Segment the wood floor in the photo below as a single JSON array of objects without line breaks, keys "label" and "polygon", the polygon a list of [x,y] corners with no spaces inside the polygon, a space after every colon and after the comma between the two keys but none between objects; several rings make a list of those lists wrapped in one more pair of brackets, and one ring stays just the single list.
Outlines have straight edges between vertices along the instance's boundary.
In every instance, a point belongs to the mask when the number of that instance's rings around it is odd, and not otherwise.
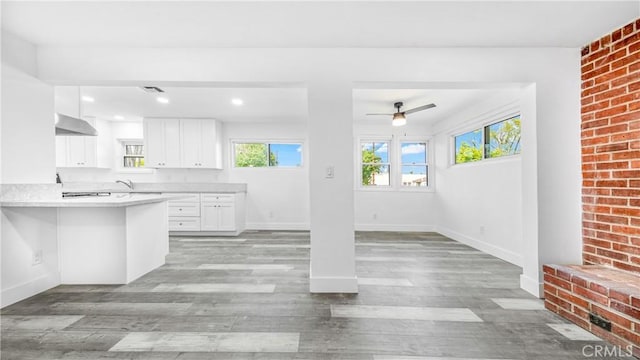
[{"label": "wood floor", "polygon": [[60,286],[2,310],[2,359],[278,359],[365,359],[369,360],[414,359],[594,359],[583,355],[584,346],[607,345],[544,309],[542,302],[519,289],[520,268],[434,233],[401,233],[367,232],[357,234],[357,271],[360,285],[358,295],[309,295],[309,234],[305,232],[261,232],[246,232],[237,238],[172,238],[166,265],[126,286]]}]

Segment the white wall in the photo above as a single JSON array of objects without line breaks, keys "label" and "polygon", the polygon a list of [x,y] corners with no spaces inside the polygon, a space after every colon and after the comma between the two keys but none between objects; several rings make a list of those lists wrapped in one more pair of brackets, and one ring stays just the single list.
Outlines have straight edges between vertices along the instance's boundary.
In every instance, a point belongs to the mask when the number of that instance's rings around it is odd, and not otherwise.
[{"label": "white wall", "polygon": [[[522,216],[522,179],[520,155],[495,159],[488,159],[472,163],[452,165],[453,136],[502,120],[511,113],[520,112],[519,102],[520,91],[505,91],[505,93],[478,104],[436,124],[434,128],[437,133],[435,138],[437,199],[438,219],[437,229],[440,233],[513,263],[522,266],[523,261]],[[524,147],[522,151],[531,151]]]},{"label": "white wall", "polygon": [[[44,83],[36,78],[36,47],[12,35],[2,32],[2,77],[0,133],[1,138],[0,161],[1,173],[0,184],[55,184],[55,159],[53,87]],[[56,228],[57,214],[55,209],[32,209],[28,211],[21,209],[3,209],[1,211],[0,229],[2,270],[0,307],[45,290],[59,283],[59,277],[57,259],[57,239]],[[42,264],[32,265],[33,252],[41,249],[43,256]]]},{"label": "white wall", "polygon": [[[298,123],[224,123],[223,158],[224,169],[221,176],[224,181],[238,183],[247,183],[248,189],[246,201],[247,205],[247,228],[252,229],[309,229],[309,183],[308,179],[309,159],[308,155],[309,149],[306,121]],[[299,168],[233,168],[231,161],[231,144],[233,140],[249,141],[253,140],[264,141],[274,140],[303,142],[303,166]]]},{"label": "white wall", "polygon": [[[435,200],[435,192],[418,189],[363,189],[358,186],[358,173],[360,169],[356,155],[354,170],[356,180],[354,184],[355,192],[355,230],[376,231],[434,231],[436,226],[436,216],[437,212]],[[366,125],[359,123],[354,128],[355,143],[354,152],[358,153],[358,139],[393,136],[395,142],[405,136],[413,138],[423,138],[432,143],[430,127],[411,124],[398,128],[389,126],[376,126]],[[434,144],[430,144],[428,151],[430,154],[434,149]],[[430,170],[434,172],[435,164],[430,164]],[[435,191],[438,191],[436,183]]]},{"label": "white wall", "polygon": [[2,149],[0,162],[2,169],[2,183],[55,183],[55,153],[51,150],[55,147],[54,136],[54,123],[53,88],[35,77],[35,68],[36,50],[34,46],[12,35],[2,32],[2,76],[1,123]]}]

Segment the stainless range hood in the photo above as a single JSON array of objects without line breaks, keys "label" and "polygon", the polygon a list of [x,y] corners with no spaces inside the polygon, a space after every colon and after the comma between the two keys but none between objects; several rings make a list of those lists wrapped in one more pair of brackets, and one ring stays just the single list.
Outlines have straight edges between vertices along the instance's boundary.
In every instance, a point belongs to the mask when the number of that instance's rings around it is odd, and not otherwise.
[{"label": "stainless range hood", "polygon": [[90,124],[87,121],[62,114],[56,112],[55,132],[56,136],[97,136],[98,134],[96,129]]}]

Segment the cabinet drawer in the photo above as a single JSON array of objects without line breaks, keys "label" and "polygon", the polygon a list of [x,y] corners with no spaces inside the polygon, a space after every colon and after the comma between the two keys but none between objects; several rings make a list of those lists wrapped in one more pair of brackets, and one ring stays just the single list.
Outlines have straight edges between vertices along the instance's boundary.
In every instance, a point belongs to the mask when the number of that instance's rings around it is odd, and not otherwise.
[{"label": "cabinet drawer", "polygon": [[202,196],[202,201],[205,202],[205,201],[210,202],[234,202],[235,198],[235,194],[217,194],[208,193],[200,195]]},{"label": "cabinet drawer", "polygon": [[200,201],[200,194],[198,193],[166,193],[166,195],[173,195],[182,197],[180,199],[170,200],[168,202],[171,207],[175,203],[180,203],[178,204],[187,203],[199,203]]},{"label": "cabinet drawer", "polygon": [[200,217],[169,217],[169,231],[200,231]]},{"label": "cabinet drawer", "polygon": [[174,202],[176,203],[170,203],[168,209],[168,216],[200,216],[200,205],[197,203],[180,203]]}]

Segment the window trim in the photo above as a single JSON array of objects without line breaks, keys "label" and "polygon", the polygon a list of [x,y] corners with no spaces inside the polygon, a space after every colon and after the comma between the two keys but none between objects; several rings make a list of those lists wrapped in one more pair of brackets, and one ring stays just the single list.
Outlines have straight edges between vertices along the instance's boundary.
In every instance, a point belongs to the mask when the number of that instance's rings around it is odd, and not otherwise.
[{"label": "window trim", "polygon": [[[491,158],[486,157],[486,148],[485,139],[487,128],[493,125],[518,116],[522,116],[520,109],[511,107],[509,109],[491,114],[486,116],[482,116],[480,121],[474,121],[466,123],[464,126],[449,132],[449,167],[474,165],[490,162],[501,161],[520,158],[522,152],[515,154]],[[456,163],[455,137],[477,130],[480,130],[482,135],[482,159],[463,163]]]},{"label": "window trim", "polygon": [[[306,163],[305,159],[306,153],[306,141],[299,139],[255,139],[235,138],[233,139],[229,139],[229,158],[230,164],[229,168],[231,169],[244,171],[244,169],[253,169],[251,170],[259,169],[263,170],[268,169],[291,170],[296,169],[302,169],[306,167]],[[253,143],[258,143],[267,145],[267,151],[269,151],[269,145],[274,144],[298,144],[302,147],[301,154],[301,162],[300,166],[273,166],[251,167],[237,167],[235,164],[235,144],[251,144]],[[269,163],[269,158],[266,159]]]},{"label": "window trim", "polygon": [[[390,136],[372,135],[362,135],[357,137],[354,143],[354,151],[356,152],[354,169],[355,191],[362,191],[366,192],[370,191],[387,192],[435,192],[434,159],[435,161],[434,142],[432,136],[405,135],[401,136],[395,134]],[[382,142],[384,141],[388,142],[390,147],[389,150],[390,182],[390,186],[366,186],[362,184],[362,160],[361,143],[366,142]],[[402,164],[401,147],[402,142],[422,142],[426,143],[427,149],[427,172],[428,186],[422,187],[402,186],[401,175],[401,168]]]}]

